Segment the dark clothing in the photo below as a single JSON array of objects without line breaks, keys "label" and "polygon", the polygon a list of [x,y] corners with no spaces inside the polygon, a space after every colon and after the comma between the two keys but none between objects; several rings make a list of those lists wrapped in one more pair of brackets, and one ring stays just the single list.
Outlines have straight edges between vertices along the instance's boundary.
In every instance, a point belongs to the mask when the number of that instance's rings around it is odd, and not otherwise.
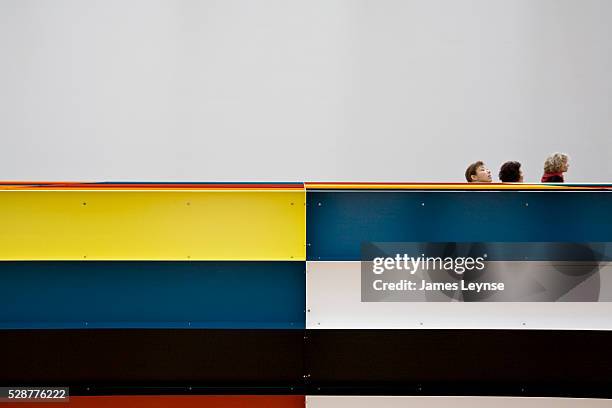
[{"label": "dark clothing", "polygon": [[545,173],[542,177],[541,182],[545,183],[550,182],[564,182],[564,177],[562,172],[558,172],[556,173]]}]

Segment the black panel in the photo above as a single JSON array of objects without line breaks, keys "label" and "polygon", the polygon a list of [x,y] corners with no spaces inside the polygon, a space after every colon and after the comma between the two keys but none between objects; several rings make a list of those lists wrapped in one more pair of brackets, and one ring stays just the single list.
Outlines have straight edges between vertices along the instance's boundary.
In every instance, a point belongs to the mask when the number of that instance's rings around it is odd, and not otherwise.
[{"label": "black panel", "polygon": [[612,332],[596,331],[498,330],[307,330],[305,336],[302,330],[152,330],[91,329],[87,330],[0,330],[0,347],[3,361],[0,367],[0,386],[39,385],[70,386],[72,395],[129,394],[299,394],[456,395],[511,395],[612,397]]},{"label": "black panel", "polygon": [[86,330],[0,330],[0,348],[2,355],[0,366],[0,386],[36,385],[58,385],[75,387],[79,390],[124,387],[208,387],[212,389],[226,389],[226,393],[260,387],[271,387],[268,392],[278,392],[279,388],[286,388],[287,392],[303,383],[303,355],[304,335],[302,330],[211,330],[189,329],[185,330],[92,329]]},{"label": "black panel", "polygon": [[306,344],[307,375],[310,392],[321,394],[453,395],[507,395],[612,396],[612,332],[593,331],[467,330],[313,330],[308,332]]}]

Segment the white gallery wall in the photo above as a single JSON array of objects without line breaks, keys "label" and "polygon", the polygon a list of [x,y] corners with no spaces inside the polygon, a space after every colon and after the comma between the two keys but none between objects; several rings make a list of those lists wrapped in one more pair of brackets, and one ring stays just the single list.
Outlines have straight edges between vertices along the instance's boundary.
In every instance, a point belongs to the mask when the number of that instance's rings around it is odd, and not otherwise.
[{"label": "white gallery wall", "polygon": [[545,156],[554,151],[568,152],[572,159],[567,182],[612,182],[612,1],[600,0],[63,0],[0,0],[0,180],[109,180],[292,181],[313,180],[462,181],[466,164],[482,158],[496,172],[503,160],[522,161],[527,181],[539,181]]}]

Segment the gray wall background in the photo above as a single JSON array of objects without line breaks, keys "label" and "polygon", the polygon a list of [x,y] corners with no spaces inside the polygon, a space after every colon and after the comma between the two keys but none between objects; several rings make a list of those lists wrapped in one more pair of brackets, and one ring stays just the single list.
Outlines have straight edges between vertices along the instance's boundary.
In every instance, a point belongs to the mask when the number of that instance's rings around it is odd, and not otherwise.
[{"label": "gray wall background", "polygon": [[0,180],[263,180],[293,181],[310,180],[462,181],[466,164],[482,158],[496,172],[504,160],[522,161],[527,181],[539,181],[545,156],[554,151],[568,151],[572,159],[568,182],[612,182],[612,0],[333,0],[0,0]]}]

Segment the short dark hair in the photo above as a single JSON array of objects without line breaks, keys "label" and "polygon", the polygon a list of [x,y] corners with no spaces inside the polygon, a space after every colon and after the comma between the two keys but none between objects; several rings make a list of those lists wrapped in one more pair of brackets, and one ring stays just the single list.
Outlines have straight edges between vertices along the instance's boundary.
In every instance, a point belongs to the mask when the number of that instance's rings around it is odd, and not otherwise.
[{"label": "short dark hair", "polygon": [[477,161],[477,162],[470,164],[466,170],[465,175],[466,180],[469,182],[474,182],[471,178],[472,175],[476,175],[477,171],[478,168],[484,164],[482,161]]},{"label": "short dark hair", "polygon": [[499,174],[499,179],[503,182],[518,182],[520,179],[520,173],[521,163],[514,161],[508,161],[503,164],[500,169]]}]

